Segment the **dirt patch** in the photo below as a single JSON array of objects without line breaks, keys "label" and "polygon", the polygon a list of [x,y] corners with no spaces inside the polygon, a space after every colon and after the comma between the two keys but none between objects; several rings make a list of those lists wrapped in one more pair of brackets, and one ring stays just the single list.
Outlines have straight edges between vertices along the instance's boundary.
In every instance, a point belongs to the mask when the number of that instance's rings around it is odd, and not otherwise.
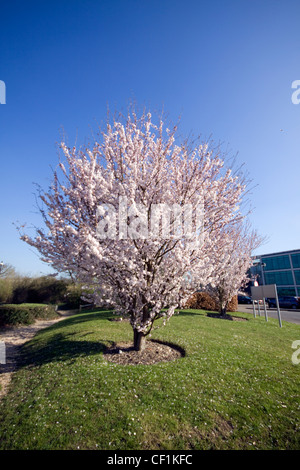
[{"label": "dirt patch", "polygon": [[139,352],[133,349],[132,343],[120,343],[112,346],[106,349],[104,356],[107,361],[123,365],[140,365],[138,364],[146,365],[155,364],[161,362],[173,361],[185,355],[184,350],[178,346],[169,343],[165,343],[157,340],[150,340],[146,342],[145,350]]},{"label": "dirt patch", "polygon": [[247,318],[234,316],[228,314],[224,315],[221,315],[213,313],[207,313],[208,318],[209,317],[226,320],[235,321],[248,321],[248,319]]}]

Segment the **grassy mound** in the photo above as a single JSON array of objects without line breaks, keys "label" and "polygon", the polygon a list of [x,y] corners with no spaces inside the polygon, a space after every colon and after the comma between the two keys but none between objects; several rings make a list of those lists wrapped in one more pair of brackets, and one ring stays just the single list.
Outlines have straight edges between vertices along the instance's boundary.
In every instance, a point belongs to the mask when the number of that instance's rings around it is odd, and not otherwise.
[{"label": "grassy mound", "polygon": [[40,332],[23,347],[22,365],[14,375],[9,392],[0,403],[0,449],[164,449],[299,449],[300,406],[299,401],[299,366],[292,363],[292,342],[300,337],[299,325],[287,323],[280,329],[277,322],[271,319],[266,323],[263,319],[240,313],[249,321],[229,321],[207,316],[205,312],[189,310],[173,317],[166,327],[154,331],[151,338],[175,344],[184,349],[185,356],[170,362],[163,362],[152,365],[121,365],[106,361],[103,351],[117,342],[129,342],[132,338],[132,331],[128,322],[110,322],[111,313],[107,311],[80,314],[62,321]]}]

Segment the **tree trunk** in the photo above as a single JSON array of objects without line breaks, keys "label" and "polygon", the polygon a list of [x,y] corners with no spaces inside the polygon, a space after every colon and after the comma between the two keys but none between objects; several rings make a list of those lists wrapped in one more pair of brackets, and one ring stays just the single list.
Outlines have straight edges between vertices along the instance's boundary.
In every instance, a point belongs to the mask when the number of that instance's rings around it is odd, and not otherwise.
[{"label": "tree trunk", "polygon": [[143,351],[145,347],[146,343],[146,336],[144,335],[145,334],[134,329],[134,349],[137,351]]},{"label": "tree trunk", "polygon": [[226,306],[222,307],[221,306],[220,315],[222,316],[226,316],[227,310]]},{"label": "tree trunk", "polygon": [[220,308],[219,312],[221,316],[226,316],[227,312],[227,308],[228,302],[223,300],[223,298],[220,302]]}]

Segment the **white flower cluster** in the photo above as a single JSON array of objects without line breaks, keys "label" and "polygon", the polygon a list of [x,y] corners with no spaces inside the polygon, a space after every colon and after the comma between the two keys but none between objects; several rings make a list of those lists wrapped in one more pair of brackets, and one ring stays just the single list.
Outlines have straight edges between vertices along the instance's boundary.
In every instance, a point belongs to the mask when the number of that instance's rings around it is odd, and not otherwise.
[{"label": "white flower cluster", "polygon": [[[47,230],[38,230],[35,239],[24,235],[23,239],[41,253],[42,259],[50,263],[58,271],[75,273],[76,278],[90,285],[94,302],[113,306],[119,312],[130,316],[133,329],[143,334],[149,334],[155,320],[161,317],[168,319],[197,287],[217,284],[219,277],[218,262],[227,266],[232,254],[225,249],[233,243],[224,243],[232,233],[225,228],[236,226],[243,219],[238,209],[245,190],[244,181],[225,168],[224,161],[204,144],[191,149],[188,144],[175,145],[176,128],[163,132],[163,121],[154,126],[150,113],[139,118],[129,115],[125,123],[113,122],[102,135],[101,143],[96,142],[93,148],[76,150],[61,144],[65,160],[60,166],[62,178],[55,174],[51,190],[40,195],[44,205],[42,212]],[[244,271],[248,265],[248,258],[240,264],[238,247],[236,266],[226,273],[226,282],[231,283],[233,270]],[[186,230],[179,225],[178,218],[185,210],[190,227]],[[162,207],[173,208],[165,217],[156,209]],[[201,218],[194,216],[191,208],[201,207]],[[196,242],[201,235],[201,243]]]}]

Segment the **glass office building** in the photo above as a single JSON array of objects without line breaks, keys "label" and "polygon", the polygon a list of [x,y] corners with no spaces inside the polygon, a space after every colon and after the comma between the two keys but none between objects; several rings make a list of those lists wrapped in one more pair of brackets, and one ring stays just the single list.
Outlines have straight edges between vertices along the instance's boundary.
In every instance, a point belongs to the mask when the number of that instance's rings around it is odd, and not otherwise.
[{"label": "glass office building", "polygon": [[270,284],[276,284],[277,286],[278,295],[285,296],[300,296],[300,250],[292,250],[283,252],[268,254],[257,256],[253,259],[254,264],[251,270],[252,278],[257,278],[259,285]]}]

